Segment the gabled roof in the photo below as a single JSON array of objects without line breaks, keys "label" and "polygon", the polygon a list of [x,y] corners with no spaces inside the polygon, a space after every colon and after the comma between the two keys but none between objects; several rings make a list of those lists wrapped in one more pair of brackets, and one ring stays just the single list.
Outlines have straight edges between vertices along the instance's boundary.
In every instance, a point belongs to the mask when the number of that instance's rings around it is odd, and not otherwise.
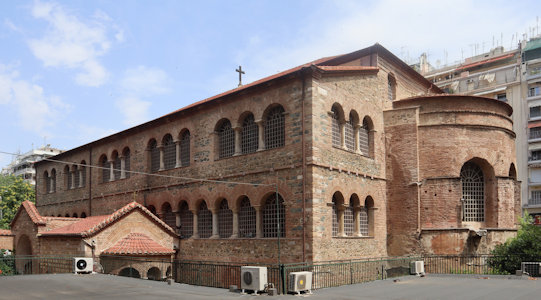
[{"label": "gabled roof", "polygon": [[13,225],[16,221],[22,212],[24,210],[25,210],[35,225],[42,225],[42,226],[46,225],[46,218],[42,217],[39,213],[33,202],[26,200],[27,201],[23,201],[18,210],[10,224],[10,226],[14,226]]},{"label": "gabled roof", "polygon": [[85,218],[79,218],[80,220],[65,226],[41,233],[40,236],[66,236],[89,237],[96,234],[117,221],[136,210],[140,210],[145,215],[171,235],[176,236],[176,235],[172,228],[166,224],[144,207],[136,202],[132,202],[109,215],[93,216]]},{"label": "gabled roof", "polygon": [[[225,100],[230,96],[236,95],[256,87],[261,87],[267,85],[276,80],[290,76],[295,76],[304,70],[308,70],[313,67],[328,72],[336,71],[337,72],[349,72],[368,71],[377,70],[377,67],[357,67],[351,68],[347,66],[338,66],[364,56],[372,54],[377,54],[387,59],[398,68],[402,70],[420,83],[426,86],[428,91],[436,93],[444,93],[441,89],[425,78],[414,70],[404,62],[378,43],[372,46],[353,52],[346,54],[323,58],[306,63],[290,69],[264,78],[194,103],[158,118],[100,139],[61,153],[51,159],[59,159],[75,151],[97,144],[106,142],[120,138],[125,136],[136,130],[143,130],[154,125],[168,122],[169,118],[179,114],[185,113],[195,108],[208,103]],[[38,161],[37,166],[45,161]]]},{"label": "gabled roof", "polygon": [[141,233],[131,233],[111,247],[101,252],[101,254],[110,255],[163,255],[174,254],[174,250],[162,246],[153,240],[149,237]]}]

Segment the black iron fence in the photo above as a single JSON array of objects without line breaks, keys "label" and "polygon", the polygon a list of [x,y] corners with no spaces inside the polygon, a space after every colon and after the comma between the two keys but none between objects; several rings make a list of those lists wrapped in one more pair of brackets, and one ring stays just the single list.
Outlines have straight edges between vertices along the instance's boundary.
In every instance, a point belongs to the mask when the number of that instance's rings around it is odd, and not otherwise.
[{"label": "black iron fence", "polygon": [[[95,260],[94,270],[104,273],[109,274],[155,280],[165,280],[169,278],[179,283],[220,288],[229,288],[232,284],[241,287],[241,267],[247,265],[267,267],[268,283],[272,284],[280,293],[288,293],[292,273],[306,271],[312,272],[312,289],[316,289],[367,282],[410,274],[410,264],[415,261],[424,261],[424,272],[435,274],[507,274],[522,269],[531,276],[539,276],[541,257],[537,258],[528,257],[519,254],[510,256],[502,257],[491,255],[436,255],[417,257],[400,257],[302,263],[280,264],[237,263],[223,262],[172,260],[166,257],[150,259],[146,257],[135,257],[101,256]],[[31,274],[70,273],[74,270],[73,257],[8,256],[0,256],[0,276]]]}]

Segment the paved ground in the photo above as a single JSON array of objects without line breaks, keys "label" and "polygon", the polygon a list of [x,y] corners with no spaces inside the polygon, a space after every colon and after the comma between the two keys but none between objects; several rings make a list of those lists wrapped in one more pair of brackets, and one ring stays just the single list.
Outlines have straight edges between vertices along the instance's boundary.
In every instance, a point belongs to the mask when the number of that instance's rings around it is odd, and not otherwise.
[{"label": "paved ground", "polygon": [[0,277],[0,299],[127,299],[132,300],[147,299],[284,299],[308,298],[313,299],[463,299],[488,299],[493,300],[506,299],[539,299],[541,294],[541,280],[526,280],[509,279],[499,276],[454,276],[432,275],[422,278],[412,276],[399,278],[396,282],[392,279],[368,283],[317,290],[311,295],[283,295],[270,298],[266,295],[255,295],[232,293],[225,289],[207,288],[174,283],[170,285],[164,282],[159,282],[100,274],[90,275],[56,274],[54,275],[37,275]]}]

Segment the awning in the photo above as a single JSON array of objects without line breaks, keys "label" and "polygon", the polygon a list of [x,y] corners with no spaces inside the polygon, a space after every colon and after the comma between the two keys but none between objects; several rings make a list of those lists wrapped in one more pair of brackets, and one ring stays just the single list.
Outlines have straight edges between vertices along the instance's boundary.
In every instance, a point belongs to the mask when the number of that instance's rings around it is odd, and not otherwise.
[{"label": "awning", "polygon": [[463,69],[467,69],[472,67],[480,65],[497,61],[512,57],[516,54],[512,53],[511,53],[506,55],[505,55],[489,59],[480,61],[462,66],[456,69],[458,71]]}]

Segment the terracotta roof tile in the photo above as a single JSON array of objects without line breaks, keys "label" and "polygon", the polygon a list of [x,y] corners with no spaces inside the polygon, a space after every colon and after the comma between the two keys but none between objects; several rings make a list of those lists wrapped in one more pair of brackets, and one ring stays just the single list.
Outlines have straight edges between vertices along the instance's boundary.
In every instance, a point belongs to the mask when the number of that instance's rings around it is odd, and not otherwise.
[{"label": "terracotta roof tile", "polygon": [[102,254],[115,255],[162,255],[173,254],[174,250],[162,246],[153,240],[149,237],[141,233],[130,233],[124,238],[118,242],[113,246],[103,251],[102,250]]},{"label": "terracotta roof tile", "polygon": [[0,229],[0,236],[9,236],[13,235],[11,231],[12,230],[8,230]]},{"label": "terracotta roof tile", "polygon": [[27,201],[23,201],[17,212],[15,216],[9,225],[13,225],[15,221],[18,217],[22,211],[24,209],[27,213],[35,225],[46,225],[46,219],[40,215],[34,203],[30,201],[26,200]]},{"label": "terracotta roof tile", "polygon": [[65,226],[41,233],[41,235],[47,236],[48,235],[59,235],[78,236],[87,237],[95,234],[115,222],[135,209],[139,209],[154,221],[171,234],[175,235],[174,230],[143,206],[136,202],[132,202],[109,215],[95,216],[84,218],[79,218],[80,220],[74,223]]}]

